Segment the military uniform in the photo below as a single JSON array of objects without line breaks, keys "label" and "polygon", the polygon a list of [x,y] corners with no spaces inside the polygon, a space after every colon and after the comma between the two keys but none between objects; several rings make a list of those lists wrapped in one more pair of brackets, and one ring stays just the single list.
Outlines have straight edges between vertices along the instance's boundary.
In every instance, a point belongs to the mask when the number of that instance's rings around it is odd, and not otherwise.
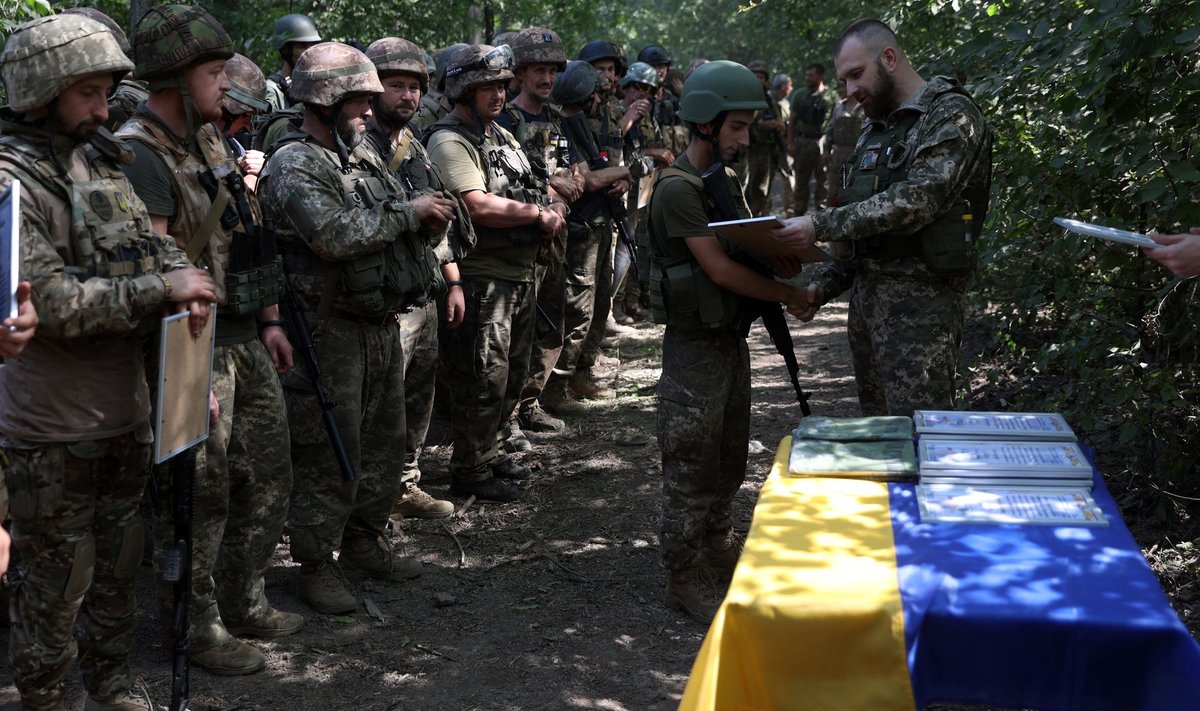
[{"label": "military uniform", "polygon": [[823,133],[829,104],[823,90],[810,91],[805,87],[795,91],[791,100],[791,120],[794,127],[794,135],[792,147],[794,161],[793,166],[793,215],[803,216],[809,208],[810,181],[816,181],[814,206],[819,210],[825,203],[825,177],[819,142]]},{"label": "military uniform", "polygon": [[[62,686],[78,656],[91,705],[106,709],[132,686],[131,664],[136,608],[134,577],[142,556],[143,527],[138,507],[149,473],[151,432],[149,396],[142,352],[146,337],[155,330],[168,295],[163,273],[190,265],[170,238],[153,234],[146,210],[116,164],[132,157],[117,144],[98,136],[90,146],[19,121],[7,108],[0,120],[0,189],[21,180],[21,277],[32,284],[41,323],[23,353],[0,368],[0,458],[8,460],[6,489],[11,501],[14,546],[21,559],[10,606],[12,671],[24,709],[62,709]],[[57,92],[79,77],[108,70],[120,76],[133,67],[100,24],[85,18],[60,14],[26,23],[13,32],[1,61],[12,108],[23,112],[53,99],[25,100],[37,87],[15,88],[28,80]],[[22,62],[17,46],[46,49],[35,56],[50,65]]]},{"label": "military uniform", "polygon": [[850,258],[821,266],[812,277],[827,301],[850,288],[849,336],[863,415],[910,415],[917,408],[952,409],[964,311],[964,293],[974,261],[974,247],[986,210],[991,167],[991,133],[978,109],[968,95],[951,78],[935,77],[883,121],[872,121],[860,136],[840,197],[840,205],[813,215],[816,239],[852,252]]},{"label": "military uniform", "polygon": [[[765,94],[768,109],[760,112],[751,128],[751,142],[744,161],[747,169],[745,184],[747,202],[752,215],[761,216],[770,213],[770,188],[772,176],[777,169],[779,157],[779,149],[783,144],[781,133],[784,129],[784,120],[778,110],[778,105]],[[763,121],[774,120],[779,124],[776,128],[767,128],[763,126]]]},{"label": "military uniform", "polygon": [[440,101],[441,93],[431,93],[422,95],[417,111],[412,120],[412,125],[415,131],[419,134],[427,130],[431,125],[444,118],[449,110]]},{"label": "military uniform", "polygon": [[128,79],[123,79],[114,90],[109,100],[109,120],[106,124],[111,131],[116,131],[133,115],[139,105],[150,96],[146,82]]},{"label": "military uniform", "polygon": [[279,111],[292,108],[295,104],[288,97],[287,92],[287,88],[290,82],[289,78],[283,76],[281,72],[275,72],[267,77],[267,102],[271,105],[272,111]]},{"label": "military uniform", "polygon": [[833,107],[825,137],[825,155],[827,159],[827,183],[826,194],[831,206],[837,206],[843,175],[843,166],[853,153],[864,117],[864,112],[856,101],[852,106],[844,98]]}]

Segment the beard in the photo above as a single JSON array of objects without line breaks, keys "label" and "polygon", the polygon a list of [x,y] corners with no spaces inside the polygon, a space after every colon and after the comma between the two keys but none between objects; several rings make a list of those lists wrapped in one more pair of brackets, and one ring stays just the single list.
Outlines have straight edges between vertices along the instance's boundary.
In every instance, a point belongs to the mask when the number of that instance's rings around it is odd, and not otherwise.
[{"label": "beard", "polygon": [[54,121],[53,129],[55,132],[68,137],[77,143],[83,143],[89,141],[103,124],[99,120],[90,119],[78,123],[73,126],[65,126],[59,120]]},{"label": "beard", "polygon": [[417,107],[413,105],[396,104],[389,109],[382,106],[379,101],[374,101],[372,107],[373,113],[380,124],[390,129],[397,129],[402,128],[410,122],[417,112]]},{"label": "beard", "polygon": [[879,79],[877,85],[870,96],[867,104],[863,105],[864,112],[867,117],[874,120],[883,120],[899,107],[896,98],[896,88],[895,81],[891,74],[886,72],[880,60],[876,60],[877,71]]},{"label": "beard", "polygon": [[349,149],[355,148],[363,139],[365,135],[365,120],[361,117],[348,117],[342,114],[337,121],[336,128],[338,136]]}]

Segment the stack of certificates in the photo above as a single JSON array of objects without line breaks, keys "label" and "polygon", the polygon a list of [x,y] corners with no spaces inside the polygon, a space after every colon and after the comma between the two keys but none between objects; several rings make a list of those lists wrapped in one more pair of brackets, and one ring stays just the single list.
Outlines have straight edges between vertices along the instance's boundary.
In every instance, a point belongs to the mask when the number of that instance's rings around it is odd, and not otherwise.
[{"label": "stack of certificates", "polygon": [[837,418],[811,416],[803,418],[793,434],[788,473],[793,476],[845,477],[887,481],[911,481],[916,479],[917,465],[913,445],[913,420],[907,417],[883,417]]}]

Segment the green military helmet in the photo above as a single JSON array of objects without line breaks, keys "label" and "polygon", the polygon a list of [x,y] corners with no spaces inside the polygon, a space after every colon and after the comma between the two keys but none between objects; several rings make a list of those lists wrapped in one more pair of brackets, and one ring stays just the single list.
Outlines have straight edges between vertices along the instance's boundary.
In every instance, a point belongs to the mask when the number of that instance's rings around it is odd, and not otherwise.
[{"label": "green military helmet", "polygon": [[483,84],[499,81],[506,81],[513,78],[512,66],[513,62],[512,51],[507,44],[496,47],[488,45],[469,45],[454,52],[451,56],[444,76],[445,94],[453,102],[460,100],[470,88]]},{"label": "green military helmet", "polygon": [[529,64],[537,64],[542,63],[555,65],[560,72],[566,67],[567,61],[565,49],[558,35],[550,30],[542,28],[531,28],[520,31],[509,43],[512,49],[516,68]]},{"label": "green military helmet", "polygon": [[616,73],[619,77],[626,72],[626,56],[623,48],[607,40],[594,40],[584,45],[578,53],[576,58],[591,63],[605,59],[613,59],[616,66]]},{"label": "green military helmet", "polygon": [[620,80],[620,86],[623,88],[633,83],[636,83],[648,85],[655,89],[659,87],[658,75],[656,69],[649,64],[639,61],[631,64],[627,72]]},{"label": "green military helmet", "polygon": [[271,107],[266,98],[267,87],[265,77],[262,71],[253,61],[241,54],[234,54],[226,63],[225,70],[231,85],[223,100],[223,105],[228,112],[236,116],[248,113],[268,113]]},{"label": "green military helmet", "polygon": [[289,95],[295,101],[314,106],[331,107],[353,95],[384,93],[374,65],[366,54],[346,44],[338,42],[324,42],[307,49],[300,57],[292,73]]},{"label": "green military helmet", "polygon": [[759,110],[767,108],[761,84],[756,76],[746,66],[727,60],[716,60],[698,66],[684,82],[678,115],[683,121],[695,124],[704,124],[712,121],[723,112],[741,110]]},{"label": "green military helmet", "polygon": [[286,45],[293,42],[314,43],[323,41],[313,21],[304,14],[295,13],[280,17],[274,24],[272,39],[272,45],[275,50],[280,50]]},{"label": "green military helmet", "polygon": [[62,14],[35,19],[19,25],[8,39],[0,56],[0,70],[7,92],[8,105],[15,113],[22,114],[47,105],[66,89],[80,79],[96,73],[112,72],[114,87],[133,67],[133,63],[122,51],[113,33],[101,23],[81,14]]},{"label": "green military helmet", "polygon": [[79,14],[100,22],[112,32],[123,53],[132,60],[132,47],[126,34],[119,24],[108,15],[94,8],[88,7],[76,7],[63,10],[61,14]]},{"label": "green military helmet", "polygon": [[171,80],[193,65],[219,59],[227,60],[234,55],[231,39],[219,22],[205,10],[197,6],[177,4],[165,4],[151,7],[136,26],[132,41],[135,63],[134,77],[153,82]]},{"label": "green military helmet", "polygon": [[393,73],[401,73],[413,75],[419,80],[422,93],[428,91],[428,68],[425,63],[422,51],[417,45],[405,39],[394,37],[387,37],[375,41],[367,49],[366,54],[373,63],[381,79]]},{"label": "green military helmet", "polygon": [[561,105],[575,105],[584,103],[598,88],[600,77],[600,72],[588,62],[581,60],[572,60],[558,76],[551,97],[554,102]]},{"label": "green military helmet", "polygon": [[771,75],[770,67],[763,60],[751,60],[746,66],[753,74],[763,74],[765,79],[769,79]]},{"label": "green military helmet", "polygon": [[435,88],[440,92],[445,92],[445,71],[449,64],[450,58],[454,52],[465,47],[470,46],[465,43],[456,43],[442,49],[437,53],[436,60],[436,72],[433,79]]}]

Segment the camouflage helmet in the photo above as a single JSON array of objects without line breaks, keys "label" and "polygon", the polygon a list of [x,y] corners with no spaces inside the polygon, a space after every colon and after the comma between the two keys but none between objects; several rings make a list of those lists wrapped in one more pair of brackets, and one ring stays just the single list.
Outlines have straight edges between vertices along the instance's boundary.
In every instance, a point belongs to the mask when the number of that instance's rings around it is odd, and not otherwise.
[{"label": "camouflage helmet", "polygon": [[516,68],[529,64],[543,63],[556,65],[559,72],[565,69],[567,62],[565,49],[558,35],[550,30],[542,28],[529,28],[518,33],[509,43],[513,52]]},{"label": "camouflage helmet", "polygon": [[451,56],[444,76],[445,94],[453,102],[462,98],[470,88],[495,81],[507,81],[514,77],[512,70],[512,51],[506,44],[495,47],[488,45],[469,45],[454,52]]},{"label": "camouflage helmet", "polygon": [[432,80],[436,72],[437,66],[433,56],[426,49],[421,49],[422,62],[426,65],[428,79]]},{"label": "camouflage helmet", "polygon": [[368,48],[366,54],[373,63],[381,79],[391,74],[402,73],[413,75],[419,80],[422,93],[428,90],[428,69],[421,50],[417,45],[405,39],[394,37],[387,37],[375,41]]},{"label": "camouflage helmet", "polygon": [[280,50],[286,45],[294,42],[315,43],[323,41],[313,21],[307,15],[295,13],[282,16],[275,22],[271,41],[274,50]]},{"label": "camouflage helmet", "polygon": [[510,44],[513,39],[519,34],[519,30],[506,30],[498,33],[492,38],[491,43],[492,46],[498,46],[502,44]]},{"label": "camouflage helmet", "polygon": [[64,14],[39,18],[19,25],[8,39],[0,56],[0,72],[7,90],[8,105],[15,113],[22,114],[47,105],[66,89],[83,77],[102,72],[112,72],[114,85],[133,68],[133,63],[121,50],[113,34],[102,24],[81,14]]},{"label": "camouflage helmet", "polygon": [[662,65],[670,66],[673,62],[672,58],[666,50],[661,45],[650,45],[640,50],[636,60],[653,66]]},{"label": "camouflage helmet", "polygon": [[584,45],[578,53],[576,58],[591,63],[604,59],[613,59],[616,65],[616,73],[619,77],[624,74],[626,69],[626,57],[623,48],[606,40],[594,40]]},{"label": "camouflage helmet", "polygon": [[292,72],[289,97],[295,101],[310,105],[332,107],[353,94],[381,94],[383,90],[374,65],[364,53],[346,44],[338,42],[324,42],[311,47],[302,54]]},{"label": "camouflage helmet", "polygon": [[743,65],[728,60],[717,60],[698,66],[684,82],[678,115],[684,121],[696,124],[703,124],[714,120],[723,112],[739,110],[758,110],[767,108],[761,84],[756,76]]},{"label": "camouflage helmet", "polygon": [[551,97],[554,102],[563,105],[583,104],[598,88],[600,77],[599,71],[586,61],[578,60],[572,60],[558,76]]},{"label": "camouflage helmet", "polygon": [[231,39],[219,22],[205,10],[197,6],[177,4],[166,4],[151,7],[139,22],[132,37],[135,65],[134,76],[139,79],[152,80],[168,79],[194,65],[215,60],[228,60],[234,53]]},{"label": "camouflage helmet", "polygon": [[267,86],[265,77],[262,71],[253,61],[241,54],[235,54],[226,62],[225,70],[231,85],[223,100],[223,105],[227,111],[235,116],[250,113],[268,113],[271,108],[266,99]]},{"label": "camouflage helmet", "polygon": [[771,76],[771,72],[769,66],[763,60],[751,60],[746,66],[753,74],[763,74],[768,80]]},{"label": "camouflage helmet", "polygon": [[659,87],[658,75],[656,69],[652,66],[646,63],[638,61],[631,64],[625,74],[620,80],[620,86],[623,88],[633,83],[636,83],[648,85],[655,89]]},{"label": "camouflage helmet", "polygon": [[122,52],[131,59],[133,58],[132,47],[124,30],[108,15],[94,8],[88,7],[74,7],[62,11],[62,14],[76,14],[83,15],[99,22],[109,29],[113,34]]},{"label": "camouflage helmet", "polygon": [[440,92],[445,92],[445,82],[444,78],[446,69],[448,67],[450,58],[454,52],[469,45],[462,43],[455,43],[438,51],[436,59],[436,71],[433,80],[435,88]]}]

